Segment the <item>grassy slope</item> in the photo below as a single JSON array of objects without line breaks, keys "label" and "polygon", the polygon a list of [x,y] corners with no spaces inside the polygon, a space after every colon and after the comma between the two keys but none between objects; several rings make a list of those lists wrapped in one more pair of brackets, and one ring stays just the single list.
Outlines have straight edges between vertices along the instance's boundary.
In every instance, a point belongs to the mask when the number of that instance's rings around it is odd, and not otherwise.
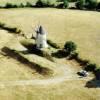
[{"label": "grassy slope", "polygon": [[0,10],[0,21],[2,21],[8,24],[9,25],[16,26],[20,28],[24,31],[25,34],[30,37],[33,32],[34,34],[34,29],[35,27],[39,22],[46,27],[47,30],[49,34],[48,33],[48,38],[52,39],[53,41],[64,45],[65,41],[71,40],[78,44],[78,50],[80,53],[81,57],[92,60],[94,62],[98,64],[100,64],[99,60],[100,58],[100,49],[99,51],[100,45],[100,37],[99,39],[100,33],[100,22],[99,17],[100,19],[100,13],[98,12],[87,11],[71,10],[52,9],[47,9],[43,8],[45,9],[17,9],[3,10],[5,9]]}]

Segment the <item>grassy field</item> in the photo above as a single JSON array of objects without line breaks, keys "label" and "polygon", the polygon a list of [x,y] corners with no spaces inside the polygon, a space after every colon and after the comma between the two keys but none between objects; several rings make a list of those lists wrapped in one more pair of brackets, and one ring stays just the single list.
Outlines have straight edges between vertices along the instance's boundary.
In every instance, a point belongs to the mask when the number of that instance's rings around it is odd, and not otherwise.
[{"label": "grassy field", "polygon": [[100,49],[100,42],[99,44],[100,38],[99,39],[100,33],[100,27],[99,29],[100,23],[100,19],[99,21],[100,13],[98,12],[89,11],[71,10],[51,9],[47,8],[49,9],[42,8],[44,9],[15,9],[7,10],[1,9],[0,12],[0,21],[8,24],[8,25],[17,27],[23,30],[24,33],[29,37],[31,37],[32,32],[35,35],[34,29],[36,25],[41,24],[45,27],[48,32],[48,38],[55,42],[61,44],[59,45],[63,45],[66,41],[71,40],[75,42],[78,46],[78,51],[80,52],[80,56],[83,58],[89,59],[94,62],[98,64],[100,64],[100,60],[99,62],[100,56],[100,52],[99,47]]},{"label": "grassy field", "polygon": [[[26,8],[22,9],[0,9],[0,22],[5,22],[8,26],[17,27],[23,31],[26,35],[26,36],[30,38],[33,32],[34,36],[35,36],[34,28],[39,24],[39,23],[43,25],[46,29],[48,33],[48,38],[62,46],[63,46],[66,41],[71,40],[75,42],[78,46],[78,50],[80,54],[81,57],[88,59],[98,64],[100,64],[99,60],[100,58],[100,37],[99,39],[100,33],[100,14],[99,12],[87,11],[73,10],[55,9],[47,8],[39,9]],[[2,85],[2,81],[14,80],[12,82],[16,80],[24,80],[37,79],[41,78],[41,75],[35,72],[35,70],[31,70],[30,68],[10,57],[5,57],[0,54],[0,100],[23,100],[21,99],[28,100],[79,100],[100,100],[100,86],[97,88],[90,88],[86,87],[86,85],[90,79],[85,80],[81,80],[81,79],[77,80],[74,76],[72,80],[68,80],[67,78],[68,74],[66,77],[65,81],[55,84],[50,84],[47,81],[47,85],[39,84],[38,86],[37,84],[29,85],[26,83],[22,85],[19,84],[15,85],[9,84],[8,86],[3,84]],[[3,30],[0,30],[0,51],[2,47],[12,45],[10,46],[19,47],[17,49],[21,48],[18,44],[18,46],[16,44],[18,40],[14,35],[7,32]],[[42,63],[42,58],[37,57],[39,62],[43,64],[46,60]],[[72,64],[71,67],[73,67],[77,69],[77,63],[76,65]],[[72,75],[76,75],[76,71],[71,73],[71,75]],[[37,60],[35,55],[33,60]],[[71,62],[66,62],[69,63]]]},{"label": "grassy field", "polygon": [[99,100],[100,98],[100,90],[95,88],[96,89],[92,88],[86,88],[84,87],[85,81],[77,81],[73,80],[75,81],[68,81],[61,83],[63,84],[51,85],[53,84],[45,86],[41,85],[27,86],[10,86],[8,87],[0,86],[0,99],[3,100],[23,100],[21,99],[28,100],[74,100],[72,99],[77,100]]}]

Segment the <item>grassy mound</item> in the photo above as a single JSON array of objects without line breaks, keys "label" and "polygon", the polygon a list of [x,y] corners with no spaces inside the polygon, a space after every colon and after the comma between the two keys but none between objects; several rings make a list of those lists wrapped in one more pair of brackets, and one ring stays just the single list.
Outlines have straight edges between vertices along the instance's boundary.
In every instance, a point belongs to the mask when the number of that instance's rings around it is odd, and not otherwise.
[{"label": "grassy mound", "polygon": [[34,62],[33,60],[33,62],[31,61],[21,53],[15,50],[13,50],[7,47],[5,47],[1,50],[5,53],[6,56],[13,58],[26,65],[32,69],[34,69],[39,73],[43,75],[51,75],[53,73],[51,69],[50,71],[50,69],[43,66]]},{"label": "grassy mound", "polygon": [[47,51],[43,50],[37,49],[35,44],[33,43],[31,39],[27,39],[29,40],[22,40],[21,43],[26,49],[27,47],[27,49],[29,52],[37,55],[45,58],[49,60],[54,62],[54,59],[53,58]]}]

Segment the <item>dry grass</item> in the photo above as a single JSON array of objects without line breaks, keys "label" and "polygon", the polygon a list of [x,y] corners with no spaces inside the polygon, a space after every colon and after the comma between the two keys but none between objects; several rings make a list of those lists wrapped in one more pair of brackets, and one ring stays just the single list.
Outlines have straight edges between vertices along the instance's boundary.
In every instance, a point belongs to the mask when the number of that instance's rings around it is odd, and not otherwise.
[{"label": "dry grass", "polygon": [[[44,25],[48,32],[48,38],[55,42],[61,44],[59,45],[63,45],[66,41],[71,40],[77,43],[78,45],[78,50],[83,58],[91,59],[91,61],[93,61],[99,64],[100,64],[99,60],[100,58],[100,49],[99,51],[100,45],[99,40],[100,32],[100,13],[96,12],[89,11],[69,10],[53,9],[47,8],[49,9],[8,9],[10,10],[2,9],[0,11],[0,21],[7,23],[7,25],[14,26],[19,28],[23,30],[23,32],[28,36],[26,37],[30,37],[33,32],[35,36],[34,28],[39,22]],[[0,84],[0,99],[3,100],[32,100],[83,100],[99,100],[100,98],[100,88],[91,88],[83,87],[86,85],[86,81],[77,80],[73,80],[71,81],[66,81],[61,83],[48,85],[44,85],[22,86],[11,86],[7,87]],[[3,58],[0,54],[0,80],[10,80],[29,79],[41,77],[40,75],[34,74],[34,69],[33,71],[24,65],[18,62],[11,58]],[[10,34],[4,31],[0,31],[0,48],[7,45],[7,46],[13,44],[14,47],[18,47],[17,49],[22,48],[18,45],[16,45],[17,38]],[[35,61],[43,64],[47,64],[48,65],[49,63],[44,62],[44,59],[38,57],[39,56],[34,56],[34,62]],[[36,57],[39,59],[35,59]]]},{"label": "dry grass", "polygon": [[23,100],[21,99],[28,100],[74,100],[72,99],[77,100],[99,100],[100,98],[100,93],[99,89],[95,89],[89,88],[91,89],[85,88],[84,89],[85,81],[68,81],[70,82],[65,82],[61,84],[55,85],[45,86],[41,85],[43,86],[38,85],[40,86],[22,86],[10,87],[6,87],[0,86],[1,87],[0,92],[0,99],[3,100]]},{"label": "dry grass", "polygon": [[57,43],[61,44],[61,45],[65,43],[65,41],[71,40],[75,42],[78,46],[78,50],[80,53],[81,57],[89,59],[94,62],[98,64],[100,64],[99,60],[100,58],[100,52],[99,47],[100,49],[100,42],[99,44],[100,38],[99,39],[100,33],[100,27],[99,29],[100,23],[100,19],[99,21],[100,13],[98,12],[88,11],[70,10],[52,9],[47,8],[49,9],[42,8],[44,9],[19,9],[3,10],[5,9],[0,10],[0,21],[3,21],[9,25],[18,27],[18,28],[22,29],[27,36],[31,37],[32,32],[33,33],[35,34],[34,29],[36,25],[40,22],[46,28],[48,32],[48,38]]}]

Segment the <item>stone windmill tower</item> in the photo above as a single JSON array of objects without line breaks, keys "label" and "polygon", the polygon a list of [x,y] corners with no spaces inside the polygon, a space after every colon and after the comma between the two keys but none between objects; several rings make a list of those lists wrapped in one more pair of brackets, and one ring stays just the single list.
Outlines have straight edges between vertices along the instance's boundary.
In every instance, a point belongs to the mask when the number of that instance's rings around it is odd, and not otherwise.
[{"label": "stone windmill tower", "polygon": [[40,25],[36,28],[35,33],[36,31],[36,47],[40,49],[41,48],[47,48],[48,46],[46,38],[47,34],[47,33],[44,28]]}]

